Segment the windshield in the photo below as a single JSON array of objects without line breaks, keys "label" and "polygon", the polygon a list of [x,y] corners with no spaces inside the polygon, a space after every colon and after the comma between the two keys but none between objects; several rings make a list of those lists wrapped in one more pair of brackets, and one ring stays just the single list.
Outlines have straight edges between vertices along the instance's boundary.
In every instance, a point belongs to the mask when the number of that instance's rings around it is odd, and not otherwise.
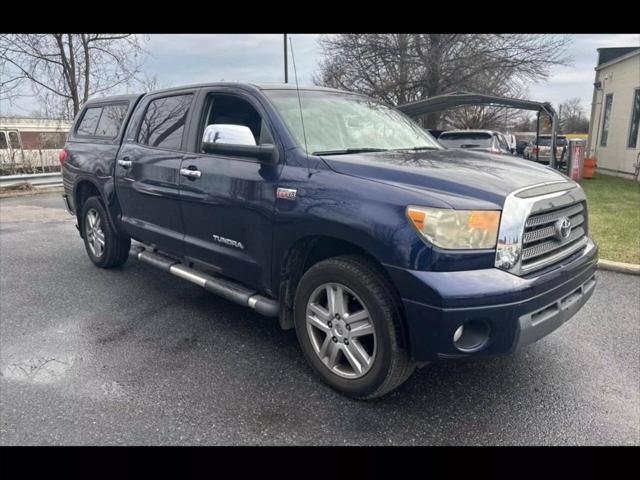
[{"label": "windshield", "polygon": [[[374,100],[356,95],[321,91],[306,91],[300,90],[300,94],[306,137],[307,152],[313,154],[332,154],[349,153],[355,151],[376,151],[410,149],[442,149],[431,135],[403,114]],[[263,92],[270,98],[286,125],[300,147],[305,149],[305,140],[302,127],[297,90],[267,90]]]},{"label": "windshield", "polygon": [[445,146],[449,148],[491,148],[492,144],[492,138],[491,134],[484,132],[453,132],[449,133],[445,132],[439,136],[438,141]]}]

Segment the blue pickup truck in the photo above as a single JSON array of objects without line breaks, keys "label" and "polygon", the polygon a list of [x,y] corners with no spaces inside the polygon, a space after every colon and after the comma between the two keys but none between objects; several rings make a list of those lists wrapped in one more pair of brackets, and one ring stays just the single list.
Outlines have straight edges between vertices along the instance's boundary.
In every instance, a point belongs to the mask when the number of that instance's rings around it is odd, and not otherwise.
[{"label": "blue pickup truck", "polygon": [[583,306],[594,291],[597,248],[588,236],[587,198],[578,184],[550,168],[501,155],[444,148],[430,134],[400,112],[364,96],[334,89],[233,83],[211,83],[138,94],[90,100],[77,116],[61,156],[66,208],[74,215],[90,261],[100,268],[120,267],[131,257],[278,320],[283,329],[295,328],[302,352],[315,372],[335,389],[353,398],[378,398],[403,383],[417,367],[438,360],[512,353],[557,329]]}]

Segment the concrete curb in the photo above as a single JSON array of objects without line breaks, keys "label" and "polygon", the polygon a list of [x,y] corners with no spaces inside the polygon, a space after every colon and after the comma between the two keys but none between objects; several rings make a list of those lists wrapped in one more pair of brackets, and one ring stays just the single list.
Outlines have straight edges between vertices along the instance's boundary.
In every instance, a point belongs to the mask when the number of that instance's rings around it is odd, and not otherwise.
[{"label": "concrete curb", "polygon": [[640,264],[635,264],[619,262],[609,261],[611,260],[600,259],[596,267],[603,270],[607,270],[622,273],[636,275],[640,275]]}]

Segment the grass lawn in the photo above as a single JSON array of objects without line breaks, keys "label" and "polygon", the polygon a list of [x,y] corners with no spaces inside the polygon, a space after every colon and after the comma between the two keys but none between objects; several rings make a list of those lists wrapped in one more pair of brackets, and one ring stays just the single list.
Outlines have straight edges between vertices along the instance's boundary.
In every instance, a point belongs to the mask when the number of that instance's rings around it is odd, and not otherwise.
[{"label": "grass lawn", "polygon": [[640,183],[630,180],[596,173],[594,179],[583,179],[580,183],[587,196],[589,216],[589,225],[590,235],[600,248],[599,254],[600,258],[615,261],[640,264]]}]

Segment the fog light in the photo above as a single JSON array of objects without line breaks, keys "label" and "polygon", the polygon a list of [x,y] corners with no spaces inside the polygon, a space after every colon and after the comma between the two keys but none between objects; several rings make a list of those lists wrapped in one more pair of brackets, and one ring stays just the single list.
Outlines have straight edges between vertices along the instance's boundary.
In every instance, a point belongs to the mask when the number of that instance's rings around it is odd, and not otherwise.
[{"label": "fog light", "polygon": [[482,349],[487,345],[490,335],[490,328],[488,322],[484,320],[479,319],[467,321],[463,326],[458,327],[454,334],[453,339],[454,346],[459,350],[467,353],[476,352]]},{"label": "fog light", "polygon": [[464,330],[464,326],[462,325],[459,327],[458,327],[454,333],[453,337],[453,341],[454,343],[458,342],[458,341],[462,335]]}]

